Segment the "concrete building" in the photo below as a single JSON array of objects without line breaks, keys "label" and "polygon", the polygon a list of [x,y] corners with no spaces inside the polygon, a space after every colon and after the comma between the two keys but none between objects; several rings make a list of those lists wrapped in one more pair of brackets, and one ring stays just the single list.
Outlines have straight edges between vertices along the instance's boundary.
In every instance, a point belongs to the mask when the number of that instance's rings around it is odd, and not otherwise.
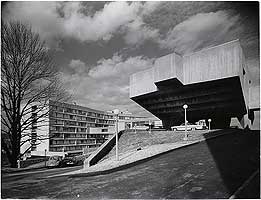
[{"label": "concrete building", "polygon": [[158,58],[152,67],[146,70],[135,73],[130,78],[130,98],[157,117],[162,120],[165,128],[169,128],[173,125],[179,125],[184,122],[184,112],[183,105],[188,104],[187,115],[187,120],[193,123],[202,119],[212,119],[211,124],[213,128],[222,128],[229,127],[232,123],[243,128],[260,129],[259,117],[260,115],[259,85],[253,85],[251,78],[239,40],[235,40],[224,44],[202,50],[197,52],[185,55],[179,55],[174,53]]},{"label": "concrete building", "polygon": [[[31,131],[31,143],[32,147],[30,155],[39,156],[44,156],[59,155],[63,156],[66,154],[79,154],[85,152],[91,152],[95,150],[115,133],[116,115],[111,111],[100,111],[74,104],[63,103],[59,102],[49,101],[48,106],[46,106],[42,113],[48,111],[48,116],[41,120],[37,120],[37,115],[41,115],[41,113],[37,112],[37,105],[32,105],[32,113],[33,125]],[[129,129],[128,125],[130,120],[138,119],[142,117],[135,116],[131,113],[127,112],[120,112],[118,116],[118,131]],[[22,151],[28,147],[29,142],[22,147]],[[40,137],[44,140],[39,141]]]},{"label": "concrete building", "polygon": [[[46,154],[49,155],[54,155],[75,154],[82,153],[84,148],[88,148],[90,152],[94,150],[98,147],[108,139],[111,135],[115,133],[115,118],[113,114],[73,104],[64,103],[49,101],[48,107],[49,111],[48,119],[43,122],[39,122],[35,121],[35,129],[33,125],[31,134],[32,140],[32,144],[31,155],[35,155],[42,156]],[[48,139],[40,141],[40,144],[37,144],[36,136],[46,137]],[[34,105],[32,108],[32,116],[37,117],[34,111]]]}]

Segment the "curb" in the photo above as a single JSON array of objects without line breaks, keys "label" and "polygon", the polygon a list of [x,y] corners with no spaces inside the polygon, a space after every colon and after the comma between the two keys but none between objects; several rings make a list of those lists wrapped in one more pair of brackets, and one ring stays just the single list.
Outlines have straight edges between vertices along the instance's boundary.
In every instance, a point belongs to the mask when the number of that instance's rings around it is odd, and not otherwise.
[{"label": "curb", "polygon": [[[165,151],[151,156],[129,163],[123,165],[100,171],[90,172],[84,172],[76,174],[66,175],[58,175],[54,177],[63,176],[67,176],[71,178],[76,177],[88,177],[92,176],[108,174],[113,172],[129,168],[136,165],[140,164],[155,158],[173,151],[176,150],[190,146],[200,143],[207,140],[213,139],[220,136],[224,136],[232,133],[236,131],[235,130],[231,130],[230,132],[220,134],[212,136],[208,137],[210,138],[206,138],[196,141],[194,141],[188,144],[183,144],[185,145],[176,148]],[[55,176],[51,176],[49,177],[53,177]]]}]

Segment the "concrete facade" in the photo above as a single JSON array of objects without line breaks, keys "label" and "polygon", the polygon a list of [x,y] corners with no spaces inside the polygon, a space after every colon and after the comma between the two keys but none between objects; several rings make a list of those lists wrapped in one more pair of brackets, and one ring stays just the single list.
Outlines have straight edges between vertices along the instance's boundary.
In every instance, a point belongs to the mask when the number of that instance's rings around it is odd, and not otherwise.
[{"label": "concrete facade", "polygon": [[174,53],[158,58],[150,69],[133,74],[130,78],[130,98],[163,121],[165,128],[168,128],[173,125],[180,125],[184,120],[184,110],[182,106],[188,104],[187,115],[189,122],[195,122],[201,119],[207,119],[211,118],[213,127],[224,128],[229,126],[232,118],[236,118],[242,128],[260,129],[259,114],[260,110],[259,99],[259,86],[253,86],[251,80],[251,76],[245,63],[245,58],[239,40],[235,40],[224,44],[202,50],[191,54],[181,55]]}]

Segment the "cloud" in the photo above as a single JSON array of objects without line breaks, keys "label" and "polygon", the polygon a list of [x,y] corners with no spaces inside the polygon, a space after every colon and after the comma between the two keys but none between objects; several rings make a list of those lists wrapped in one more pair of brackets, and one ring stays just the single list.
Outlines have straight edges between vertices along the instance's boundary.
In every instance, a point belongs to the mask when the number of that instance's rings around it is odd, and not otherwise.
[{"label": "cloud", "polygon": [[217,12],[204,13],[200,13],[193,16],[175,26],[172,30],[168,32],[166,38],[160,41],[159,42],[162,48],[168,48],[173,50],[182,54],[191,52],[196,50],[199,48],[205,47],[209,45],[214,45],[225,40],[225,39],[230,37],[235,31],[231,31],[234,27],[236,30],[236,25],[239,21],[239,15],[233,15],[228,11],[224,11],[222,10]]},{"label": "cloud", "polygon": [[[156,37],[156,31],[152,30],[151,28],[145,27],[141,17],[150,13],[157,7],[158,3],[153,3],[129,2],[119,1],[117,2],[112,2],[106,3],[102,9],[95,12],[91,15],[88,15],[88,8],[81,2],[9,2],[4,10],[4,20],[19,20],[29,22],[36,31],[41,35],[43,39],[47,41],[50,46],[59,45],[59,40],[66,38],[73,38],[83,42],[103,40],[106,41],[110,40],[115,34],[118,34],[120,29],[124,30],[123,34],[129,34],[126,38],[127,43],[138,43],[144,40],[146,34],[148,34],[148,38]],[[140,28],[141,33],[137,32]],[[129,30],[132,33],[128,33]]]},{"label": "cloud", "polygon": [[126,43],[129,44],[134,45],[138,45],[142,44],[145,40],[156,40],[159,36],[159,31],[158,29],[154,29],[146,25],[145,24],[140,18],[137,18],[136,20],[126,25],[126,33],[124,37]]},{"label": "cloud", "polygon": [[[109,78],[117,80],[117,83],[124,84],[128,84],[129,78],[130,75],[138,71],[146,69],[151,67],[154,59],[150,59],[144,58],[141,56],[134,57],[130,57],[123,61],[123,57],[119,55],[115,54],[114,54],[112,58],[108,59],[102,59],[98,61],[98,65],[90,70],[89,73],[90,76],[97,79],[107,79]],[[113,81],[115,80],[111,80],[109,81]]]},{"label": "cloud", "polygon": [[60,73],[61,79],[63,81],[64,85],[73,96],[78,103],[84,105],[101,110],[105,110],[117,108],[124,110],[128,109],[133,112],[137,112],[142,113],[143,109],[137,106],[133,101],[129,99],[129,78],[130,74],[134,73],[141,70],[151,67],[154,59],[150,59],[139,56],[135,57],[130,57],[124,60],[121,55],[115,54],[112,58],[107,59],[103,59],[99,60],[97,65],[93,67],[88,71],[86,68],[87,65],[83,62],[79,60],[73,60],[68,64],[70,68],[74,68],[74,73],[70,74],[64,72]]},{"label": "cloud", "polygon": [[90,67],[86,66],[86,64],[80,60],[74,60],[73,58],[69,64],[69,68],[73,70],[75,72],[73,73],[81,74],[89,71]]},{"label": "cloud", "polygon": [[81,6],[80,2],[73,2],[71,3],[67,3],[64,9],[65,16],[64,19],[64,23],[65,33],[82,41],[87,41],[89,40],[94,41],[102,39],[109,40],[113,33],[115,33],[119,27],[135,19],[141,5],[140,3],[133,3],[129,4],[126,2],[112,2],[104,5],[103,11],[97,11],[93,17],[87,16],[80,12]]},{"label": "cloud", "polygon": [[46,41],[48,46],[53,48],[57,48],[59,43],[59,37],[62,32],[63,26],[62,21],[59,17],[56,11],[57,7],[57,3],[53,2],[8,2],[5,9],[3,9],[3,17],[4,21],[17,20],[25,22],[31,25],[34,31],[39,33],[42,39]]}]

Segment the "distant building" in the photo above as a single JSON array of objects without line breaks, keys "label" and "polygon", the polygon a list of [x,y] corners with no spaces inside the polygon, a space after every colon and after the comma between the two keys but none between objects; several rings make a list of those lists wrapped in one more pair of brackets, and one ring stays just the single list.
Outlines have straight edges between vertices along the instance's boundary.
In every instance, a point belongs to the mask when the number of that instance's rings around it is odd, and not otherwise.
[{"label": "distant building", "polygon": [[[118,125],[120,130],[133,129],[135,125],[138,126],[142,126],[147,125],[151,122],[156,120],[156,118],[152,118],[141,116],[136,116],[131,113],[128,111],[122,111],[119,113],[118,120]],[[113,111],[108,111],[109,113],[113,113]]]}]

